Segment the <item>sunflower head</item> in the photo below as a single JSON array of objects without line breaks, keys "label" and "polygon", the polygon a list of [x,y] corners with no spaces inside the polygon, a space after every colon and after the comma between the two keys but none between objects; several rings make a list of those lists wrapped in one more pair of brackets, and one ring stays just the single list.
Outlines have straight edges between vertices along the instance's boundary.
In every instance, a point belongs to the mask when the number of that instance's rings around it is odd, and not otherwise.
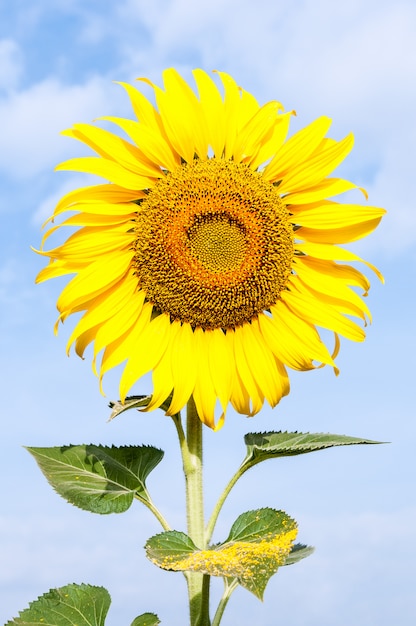
[{"label": "sunflower head", "polygon": [[185,163],[158,181],[147,198],[142,202],[135,222],[136,240],[135,269],[141,286],[157,311],[169,314],[170,318],[206,330],[227,329],[250,323],[253,318],[276,302],[291,272],[293,253],[293,229],[287,210],[276,188],[263,180],[261,175],[244,164],[217,159],[195,160],[190,164]]},{"label": "sunflower head", "polygon": [[[287,139],[291,113],[284,113],[280,104],[273,101],[260,106],[252,95],[240,88],[228,74],[218,73],[223,90],[203,70],[195,70],[196,94],[174,69],[164,71],[164,90],[144,79],[154,90],[156,107],[138,89],[122,83],[130,98],[136,119],[104,118],[124,131],[129,141],[97,126],[80,123],[64,133],[87,144],[99,156],[76,158],[59,165],[57,169],[87,172],[101,176],[110,182],[70,192],[58,204],[52,218],[71,213],[59,226],[80,227],[61,246],[40,253],[50,258],[50,264],[37,276],[39,281],[66,274],[75,274],[58,298],[59,322],[74,312],[83,312],[68,342],[81,357],[89,344],[93,344],[93,363],[101,379],[109,369],[124,363],[119,387],[122,401],[140,377],[152,371],[153,393],[148,409],[159,407],[170,397],[169,414],[176,414],[193,396],[200,419],[212,428],[219,428],[230,403],[237,412],[251,416],[260,410],[265,400],[274,407],[289,390],[287,367],[306,371],[326,364],[333,367],[340,335],[359,342],[364,339],[362,323],[371,315],[354,288],[369,289],[368,279],[348,263],[363,260],[339,245],[367,235],[379,224],[384,209],[328,200],[355,187],[354,183],[338,178],[328,177],[353,147],[351,134],[339,142],[325,137],[331,122],[324,116]],[[331,352],[321,340],[318,328],[328,329],[335,334],[335,347]],[[216,423],[217,404],[222,414]],[[45,234],[45,239],[56,229],[56,225]]]}]

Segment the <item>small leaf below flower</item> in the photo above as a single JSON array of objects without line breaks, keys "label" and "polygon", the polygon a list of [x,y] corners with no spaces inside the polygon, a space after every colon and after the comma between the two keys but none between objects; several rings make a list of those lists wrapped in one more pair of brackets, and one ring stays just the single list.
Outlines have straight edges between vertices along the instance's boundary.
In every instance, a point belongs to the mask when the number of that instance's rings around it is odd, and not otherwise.
[{"label": "small leaf below flower", "polygon": [[233,525],[225,543],[213,546],[206,550],[198,550],[189,537],[176,531],[169,531],[155,536],[148,540],[146,547],[147,556],[154,563],[164,569],[178,571],[193,571],[215,576],[237,579],[239,584],[261,599],[270,578],[286,560],[291,551],[297,532],[297,523],[284,512],[266,508],[241,514]]},{"label": "small leaf below flower", "polygon": [[[19,613],[19,617],[7,622],[6,626],[104,626],[105,620],[111,601],[109,593],[105,588],[82,584],[71,584],[60,588],[52,589],[30,604],[28,608]],[[154,624],[149,622],[150,626]]]},{"label": "small leaf below flower", "polygon": [[151,446],[137,446],[109,447],[92,445],[72,445],[60,447],[40,448],[31,447],[26,449],[32,454],[51,486],[67,501],[82,509],[101,514],[120,513],[128,509],[136,495],[143,500],[148,500],[145,481],[149,474],[163,458],[164,452]]},{"label": "small leaf below flower", "polygon": [[122,413],[130,409],[137,409],[139,410],[147,407],[151,400],[152,396],[150,395],[145,396],[141,395],[139,396],[131,396],[127,397],[123,403],[120,401],[111,401],[108,406],[113,410],[108,420],[110,421]]},{"label": "small leaf below flower", "polygon": [[[152,395],[141,395],[137,396],[127,396],[124,402],[119,401],[110,401],[109,406],[112,410],[108,421],[110,421],[124,412],[131,409],[146,410],[152,399]],[[171,393],[168,398],[158,407],[167,412],[171,403],[172,395]]]}]

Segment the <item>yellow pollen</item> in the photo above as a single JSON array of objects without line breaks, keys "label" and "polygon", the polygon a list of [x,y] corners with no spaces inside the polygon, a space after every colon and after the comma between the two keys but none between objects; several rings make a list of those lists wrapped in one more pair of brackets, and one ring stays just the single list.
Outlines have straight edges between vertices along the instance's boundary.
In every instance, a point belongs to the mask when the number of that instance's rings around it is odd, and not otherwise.
[{"label": "yellow pollen", "polygon": [[252,578],[254,574],[258,575],[262,572],[271,574],[272,570],[276,571],[285,561],[290,552],[297,535],[297,526],[277,535],[272,536],[257,542],[249,542],[239,541],[231,543],[212,549],[197,551],[181,558],[176,554],[165,556],[161,561],[154,561],[162,568],[180,571],[198,571],[216,576],[222,576],[237,577],[244,581]]},{"label": "yellow pollen", "polygon": [[217,159],[211,159],[182,165],[158,181],[141,204],[136,216],[135,231],[136,235],[134,267],[139,286],[157,311],[170,314],[172,320],[179,320],[205,329],[232,328],[248,322],[277,301],[292,271],[294,240],[293,229],[289,213],[276,188],[244,164]]}]

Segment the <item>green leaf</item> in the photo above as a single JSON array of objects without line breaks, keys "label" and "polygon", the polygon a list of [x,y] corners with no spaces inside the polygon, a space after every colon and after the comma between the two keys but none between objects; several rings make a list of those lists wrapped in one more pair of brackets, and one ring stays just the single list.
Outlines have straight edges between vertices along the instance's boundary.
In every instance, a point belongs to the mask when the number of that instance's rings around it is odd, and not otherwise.
[{"label": "green leaf", "polygon": [[283,512],[268,508],[261,509],[247,512],[239,516],[231,528],[230,533],[225,543],[239,541],[254,542],[263,541],[266,537],[271,536],[281,530],[283,523],[290,518]]},{"label": "green leaf", "polygon": [[296,522],[285,513],[268,508],[242,513],[233,525],[227,539],[224,543],[211,547],[206,550],[198,550],[190,538],[186,534],[173,531],[164,532],[149,539],[146,545],[146,552],[149,559],[163,569],[178,571],[193,571],[215,576],[236,579],[239,584],[261,599],[270,578],[286,560],[291,551],[297,532]]},{"label": "green leaf", "polygon": [[145,613],[135,618],[131,625],[132,626],[156,626],[161,623],[156,614],[151,613]]},{"label": "green leaf", "polygon": [[103,626],[111,601],[109,593],[105,588],[92,586],[84,584],[71,584],[64,587],[53,589],[41,596],[35,601],[29,604],[29,608],[19,613],[19,617],[7,622],[6,626]]},{"label": "green leaf", "polygon": [[314,548],[311,546],[306,546],[308,545],[297,543],[299,544],[294,544],[284,564],[285,566],[294,564],[303,559],[309,556],[314,552]]},{"label": "green leaf", "polygon": [[154,536],[148,540],[145,547],[147,557],[155,564],[164,569],[177,569],[170,566],[180,562],[198,550],[188,535],[182,532],[176,531],[167,531]]},{"label": "green leaf", "polygon": [[382,442],[342,435],[338,435],[323,433],[309,433],[287,432],[280,431],[278,432],[252,433],[246,434],[244,438],[247,448],[247,456],[244,463],[254,464],[270,458],[298,455],[320,450],[336,446],[341,446],[363,444],[378,444]]},{"label": "green leaf", "polygon": [[61,447],[39,448],[30,447],[26,449],[32,454],[51,486],[64,498],[69,502],[82,509],[101,514],[118,513],[124,512],[130,507],[134,497],[149,501],[145,482],[148,475],[163,458],[163,452],[151,446],[137,446],[109,447],[97,445],[70,445]]}]

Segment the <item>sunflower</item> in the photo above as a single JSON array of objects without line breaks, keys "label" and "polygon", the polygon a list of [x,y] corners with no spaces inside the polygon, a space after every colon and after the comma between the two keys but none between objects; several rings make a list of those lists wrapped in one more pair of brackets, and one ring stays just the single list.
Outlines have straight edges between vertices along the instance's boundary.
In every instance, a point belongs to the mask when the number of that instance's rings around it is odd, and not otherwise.
[{"label": "sunflower", "polygon": [[[152,372],[153,393],[148,409],[158,408],[170,397],[169,416],[178,413],[193,396],[200,419],[211,428],[219,428],[230,403],[238,413],[252,416],[260,410],[265,400],[273,407],[289,392],[288,368],[307,371],[326,364],[334,368],[339,335],[358,342],[366,337],[362,327],[371,314],[355,288],[368,292],[369,280],[349,263],[363,260],[337,244],[354,241],[373,232],[385,211],[380,208],[340,203],[329,199],[357,187],[349,181],[328,176],[352,150],[353,135],[338,141],[325,137],[332,120],[323,116],[287,139],[291,112],[285,112],[276,100],[261,106],[226,73],[218,72],[222,91],[208,74],[198,68],[193,73],[199,96],[173,68],[163,73],[164,89],[142,78],[154,90],[155,106],[137,89],[123,82],[137,119],[110,117],[100,118],[117,126],[131,141],[91,124],[78,124],[63,133],[88,145],[99,156],[70,159],[56,169],[92,173],[110,182],[71,191],[58,204],[51,219],[71,213],[59,226],[51,226],[44,239],[61,226],[79,227],[62,245],[41,253],[51,260],[38,276],[37,281],[75,273],[58,298],[59,323],[74,313],[83,312],[68,342],[81,357],[89,344],[93,344],[93,366],[100,378],[110,369],[124,363],[119,386],[122,402],[134,384],[146,373]],[[316,327],[334,332],[336,347],[327,349]]]}]

